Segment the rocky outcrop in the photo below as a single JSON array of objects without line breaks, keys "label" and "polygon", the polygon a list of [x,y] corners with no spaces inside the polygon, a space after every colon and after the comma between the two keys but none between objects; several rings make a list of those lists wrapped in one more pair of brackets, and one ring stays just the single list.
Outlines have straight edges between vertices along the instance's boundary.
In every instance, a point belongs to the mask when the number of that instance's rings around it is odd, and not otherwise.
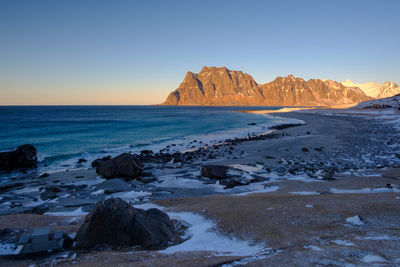
[{"label": "rocky outcrop", "polygon": [[227,166],[221,165],[203,165],[201,169],[201,174],[204,178],[205,177],[213,179],[223,179],[227,178]]},{"label": "rocky outcrop", "polygon": [[96,172],[101,175],[107,179],[111,179],[115,177],[119,177],[128,179],[132,179],[139,176],[142,172],[143,167],[136,159],[132,154],[124,153],[120,155],[105,161],[99,164],[96,169]]},{"label": "rocky outcrop", "polygon": [[300,78],[296,78],[292,75],[285,77],[279,77],[270,83],[262,84],[257,84],[253,78],[248,74],[240,71],[233,71],[223,67],[218,68],[214,67],[205,67],[198,73],[188,72],[185,78],[178,88],[169,95],[163,105],[223,105],[260,106],[264,105],[269,106],[320,106],[355,103],[372,99],[365,95],[360,89],[348,88],[340,83],[328,80],[313,79],[306,81]]},{"label": "rocky outcrop", "polygon": [[181,241],[180,237],[173,223],[169,218],[167,214],[157,209],[144,210],[135,208],[126,202],[118,198],[112,198],[105,200],[99,201],[87,216],[77,233],[76,238],[76,243],[77,247],[86,249],[95,248],[99,246],[106,245],[117,247],[124,247],[139,246],[143,249],[150,250],[163,248]]},{"label": "rocky outcrop", "polygon": [[37,161],[37,151],[34,146],[29,144],[18,146],[16,150],[8,152],[0,152],[0,170],[5,170],[9,171],[17,169],[23,169],[32,168],[36,167]]}]

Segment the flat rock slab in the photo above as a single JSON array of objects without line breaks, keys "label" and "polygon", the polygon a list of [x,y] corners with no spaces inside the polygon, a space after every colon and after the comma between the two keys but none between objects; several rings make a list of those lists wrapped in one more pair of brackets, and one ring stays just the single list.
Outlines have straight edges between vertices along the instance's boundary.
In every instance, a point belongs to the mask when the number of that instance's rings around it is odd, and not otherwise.
[{"label": "flat rock slab", "polygon": [[107,180],[103,182],[100,184],[96,185],[95,190],[104,190],[105,195],[106,194],[110,194],[120,192],[128,191],[132,190],[132,188],[128,183],[121,179],[114,179],[110,180]]},{"label": "flat rock slab", "polygon": [[57,200],[57,206],[70,207],[78,207],[90,205],[93,205],[97,203],[99,199],[95,199],[89,198],[91,199],[75,198],[63,198]]}]

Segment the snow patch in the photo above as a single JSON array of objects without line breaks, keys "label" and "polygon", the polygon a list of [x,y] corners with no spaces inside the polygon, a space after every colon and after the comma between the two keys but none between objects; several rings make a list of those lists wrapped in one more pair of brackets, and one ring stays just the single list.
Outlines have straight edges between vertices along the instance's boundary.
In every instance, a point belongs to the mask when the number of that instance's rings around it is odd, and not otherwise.
[{"label": "snow patch", "polygon": [[304,247],[305,249],[309,249],[315,251],[322,251],[322,249],[320,247],[311,245],[305,245]]},{"label": "snow patch", "polygon": [[352,224],[352,225],[356,225],[361,226],[359,225],[364,225],[364,222],[362,222],[361,217],[359,215],[355,215],[355,216],[347,218],[346,217],[346,222]]},{"label": "snow patch", "polygon": [[4,243],[0,244],[0,256],[9,255],[14,255],[16,254],[15,245],[13,244]]},{"label": "snow patch", "polygon": [[313,191],[298,191],[296,192],[290,192],[290,194],[301,195],[319,195],[320,193]]},{"label": "snow patch", "polygon": [[334,243],[339,245],[348,246],[355,246],[355,244],[351,242],[343,240],[333,240]]},{"label": "snow patch", "polygon": [[158,252],[169,254],[188,251],[210,251],[220,255],[250,256],[270,250],[263,245],[252,245],[245,241],[227,237],[213,231],[211,230],[216,228],[215,223],[210,220],[208,220],[201,216],[190,212],[182,212],[178,213],[168,213],[169,215],[187,222],[190,226],[186,234],[189,239],[182,243]]},{"label": "snow patch", "polygon": [[145,199],[150,196],[152,195],[152,193],[144,191],[130,191],[126,192],[121,192],[115,193],[107,197],[108,198],[114,197],[115,198],[120,198],[125,201],[130,202],[136,202]]},{"label": "snow patch", "polygon": [[279,186],[271,186],[259,185],[263,188],[257,189],[253,191],[248,191],[236,194],[234,195],[240,196],[244,196],[259,193],[266,193],[275,191],[279,189]]},{"label": "snow patch", "polygon": [[354,189],[353,190],[341,189],[331,188],[330,192],[332,193],[341,194],[357,194],[376,193],[383,193],[400,192],[400,190],[396,188],[390,188],[385,187],[381,188],[372,188]]},{"label": "snow patch", "polygon": [[381,262],[385,262],[387,261],[383,258],[377,255],[371,254],[367,254],[369,255],[364,256],[362,259],[363,262],[368,263]]}]

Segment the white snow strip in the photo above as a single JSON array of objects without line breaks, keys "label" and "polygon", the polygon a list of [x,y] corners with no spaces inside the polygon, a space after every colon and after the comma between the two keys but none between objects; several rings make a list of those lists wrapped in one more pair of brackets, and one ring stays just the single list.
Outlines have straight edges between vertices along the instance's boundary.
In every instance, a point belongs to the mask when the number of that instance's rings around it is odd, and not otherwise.
[{"label": "white snow strip", "polygon": [[262,171],[264,167],[261,165],[252,166],[239,164],[228,165],[235,169],[237,169],[245,172],[252,173],[256,173]]},{"label": "white snow strip", "polygon": [[379,236],[374,236],[360,237],[356,237],[357,240],[372,240],[376,241],[389,240],[400,240],[400,237],[390,236],[386,235],[383,235]]},{"label": "white snow strip", "polygon": [[19,194],[26,195],[30,193],[35,193],[39,192],[39,188],[22,188],[24,189],[14,190],[13,193],[15,194]]},{"label": "white snow strip", "polygon": [[320,193],[313,191],[299,191],[297,192],[290,192],[290,194],[301,195],[319,195]]},{"label": "white snow strip", "polygon": [[95,195],[104,194],[104,190],[103,189],[99,189],[99,190],[92,192],[91,194]]},{"label": "white snow strip", "polygon": [[304,247],[305,249],[309,249],[315,251],[322,251],[322,249],[320,247],[311,245],[305,245]]},{"label": "white snow strip", "polygon": [[260,185],[261,188],[253,191],[248,191],[236,194],[234,195],[240,196],[244,196],[259,193],[266,193],[275,191],[279,189],[279,186],[270,186]]},{"label": "white snow strip", "polygon": [[371,188],[355,189],[351,190],[341,189],[331,188],[330,192],[332,193],[341,194],[354,194],[373,193],[385,193],[396,192],[400,192],[400,190],[396,188],[390,188],[384,187],[382,188]]},{"label": "white snow strip", "polygon": [[310,182],[324,182],[323,180],[319,180],[311,178],[307,176],[295,175],[297,176],[290,176],[286,179],[289,180],[297,181]]},{"label": "white snow strip", "polygon": [[161,187],[172,188],[170,187],[177,188],[186,188],[199,189],[203,188],[212,187],[221,190],[223,190],[223,186],[218,184],[205,184],[202,182],[196,179],[190,179],[177,177],[174,175],[166,175],[158,178],[162,182],[158,184]]},{"label": "white snow strip", "polygon": [[172,253],[188,251],[210,251],[219,254],[225,255],[248,256],[258,254],[269,250],[263,245],[251,245],[246,241],[225,237],[211,230],[216,227],[214,222],[210,221],[199,215],[188,212],[181,212],[179,213],[168,213],[170,216],[179,217],[191,225],[187,231],[187,233],[190,238],[186,241],[182,243],[168,248],[159,252],[168,254]]},{"label": "white snow strip", "polygon": [[304,206],[307,208],[313,208],[313,205],[310,205],[308,204]]},{"label": "white snow strip", "polygon": [[45,215],[56,216],[81,216],[86,215],[89,213],[87,212],[82,211],[82,209],[81,207],[73,211],[55,212],[46,212]]},{"label": "white snow strip", "polygon": [[343,240],[333,240],[333,242],[339,245],[348,246],[354,246],[355,244],[351,242]]},{"label": "white snow strip", "polygon": [[121,192],[115,193],[107,197],[108,198],[114,197],[116,198],[120,198],[128,202],[131,201],[135,202],[146,198],[152,195],[152,193],[144,191],[129,191],[127,192]]},{"label": "white snow strip", "polygon": [[365,256],[362,259],[363,262],[368,263],[381,262],[385,262],[387,261],[383,258],[377,255],[369,254]]}]

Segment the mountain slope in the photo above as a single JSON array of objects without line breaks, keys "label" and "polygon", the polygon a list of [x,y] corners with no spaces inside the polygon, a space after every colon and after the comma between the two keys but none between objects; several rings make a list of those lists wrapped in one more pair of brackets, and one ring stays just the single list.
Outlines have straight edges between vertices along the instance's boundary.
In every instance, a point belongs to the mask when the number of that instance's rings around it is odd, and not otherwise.
[{"label": "mountain slope", "polygon": [[337,82],[328,80],[311,79],[307,81],[300,78],[296,78],[292,75],[285,77],[277,77],[274,81],[264,84],[257,84],[253,78],[249,75],[240,71],[233,71],[223,67],[204,67],[199,73],[187,72],[185,78],[176,90],[170,93],[163,105],[233,105],[246,106],[257,105],[280,106],[318,106],[344,104],[355,103],[372,99],[367,96],[358,88],[349,88]]},{"label": "mountain slope", "polygon": [[379,84],[375,82],[359,83],[354,83],[350,80],[346,80],[342,82],[342,84],[347,87],[357,87],[361,89],[366,95],[375,98],[383,98],[390,97],[395,95],[400,94],[400,86],[395,83],[388,82],[382,83],[384,84]]}]

